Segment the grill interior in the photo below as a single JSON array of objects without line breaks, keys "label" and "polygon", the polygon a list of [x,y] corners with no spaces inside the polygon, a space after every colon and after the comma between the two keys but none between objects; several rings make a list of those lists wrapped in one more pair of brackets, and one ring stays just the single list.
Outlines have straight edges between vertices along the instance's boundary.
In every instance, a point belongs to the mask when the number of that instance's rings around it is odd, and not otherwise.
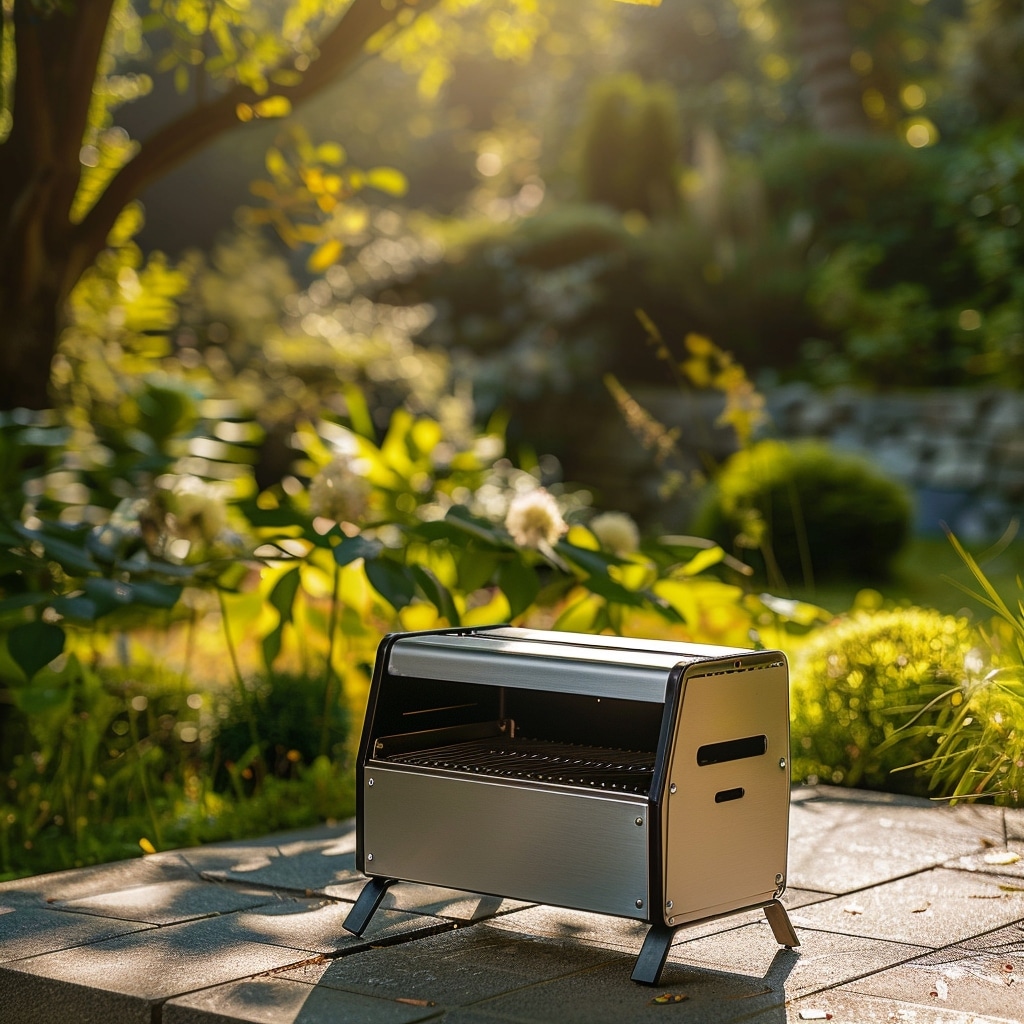
[{"label": "grill interior", "polygon": [[649,793],[655,758],[655,753],[589,746],[545,740],[500,737],[492,739],[475,740],[390,755],[384,759],[389,762],[428,769],[473,773],[496,777],[535,781],[645,795]]}]

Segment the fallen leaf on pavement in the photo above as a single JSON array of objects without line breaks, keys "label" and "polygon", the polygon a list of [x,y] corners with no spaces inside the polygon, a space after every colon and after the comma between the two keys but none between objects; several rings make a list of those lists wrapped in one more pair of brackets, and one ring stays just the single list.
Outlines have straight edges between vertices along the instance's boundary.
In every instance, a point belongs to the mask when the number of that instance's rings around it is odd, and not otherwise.
[{"label": "fallen leaf on pavement", "polygon": [[685,1001],[690,998],[688,995],[680,993],[663,993],[650,1000],[650,1005],[664,1005],[678,1003]]},{"label": "fallen leaf on pavement", "polygon": [[984,855],[983,860],[986,864],[993,865],[1007,865],[1015,863],[1021,859],[1019,854],[1008,850],[1001,850],[988,853]]}]

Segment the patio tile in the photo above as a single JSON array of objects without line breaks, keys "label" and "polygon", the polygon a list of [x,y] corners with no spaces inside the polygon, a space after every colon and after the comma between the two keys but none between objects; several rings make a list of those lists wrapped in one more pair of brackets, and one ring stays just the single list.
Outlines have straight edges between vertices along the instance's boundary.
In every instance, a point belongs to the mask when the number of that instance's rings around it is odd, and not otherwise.
[{"label": "patio tile", "polygon": [[992,875],[942,869],[935,869],[868,889],[796,909],[790,917],[799,935],[804,927],[937,947],[962,940],[1024,918],[1024,889],[1018,880]]},{"label": "patio tile", "polygon": [[19,1024],[49,1024],[62,1019],[80,1024],[151,1024],[153,1006],[171,997],[307,960],[315,955],[311,951],[237,939],[226,926],[230,918],[215,918],[158,928],[17,961],[0,967],[0,1006]]},{"label": "patio tile", "polygon": [[364,934],[359,937],[345,930],[342,924],[351,909],[350,904],[320,899],[276,898],[274,902],[234,914],[226,923],[234,939],[269,943],[334,955],[421,937],[454,927],[453,922],[439,918],[384,909],[378,910]]},{"label": "patio tile", "polygon": [[21,905],[6,905],[0,900],[0,963],[18,960],[58,950],[67,949],[143,930],[147,925],[119,920],[69,914],[53,909]]},{"label": "patio tile", "polygon": [[129,860],[39,875],[0,883],[0,903],[20,902],[44,905],[117,891],[126,887],[197,878],[197,873],[183,856],[177,853],[162,853]]},{"label": "patio tile", "polygon": [[1001,808],[968,805],[939,809],[932,801],[859,791],[834,791],[830,788],[806,792],[791,804],[788,876],[802,887],[827,892],[848,893],[946,863],[953,859],[982,852],[991,844],[1002,845],[1005,837]]},{"label": "patio tile", "polygon": [[251,886],[259,886],[308,895],[325,891],[328,886],[364,880],[364,876],[355,870],[354,843],[350,836],[345,835],[332,840],[302,841],[273,845],[223,847],[215,850],[188,851],[185,855],[191,864],[206,878],[217,881],[229,881]]},{"label": "patio tile", "polygon": [[438,1010],[432,1007],[404,1004],[391,998],[377,998],[325,987],[316,987],[275,976],[250,979],[219,986],[172,1000],[163,1006],[161,1024],[215,1024],[233,1022],[249,1024],[278,1024],[296,1022],[303,1024],[408,1024],[438,1017]]},{"label": "patio tile", "polygon": [[854,993],[942,1006],[951,1010],[1001,1016],[1013,1021],[1024,1021],[1024,924],[1019,923],[922,956],[903,965],[861,980],[847,987]]},{"label": "patio tile", "polygon": [[65,901],[58,901],[53,905],[65,911],[160,925],[170,924],[219,915],[256,906],[276,899],[275,895],[265,890],[253,890],[235,886],[220,885],[195,879],[181,879],[130,887],[117,891]]},{"label": "patio tile", "polygon": [[391,994],[402,998],[424,1000],[439,1006],[464,1006],[549,979],[582,971],[608,960],[618,960],[628,980],[629,962],[613,952],[568,941],[533,937],[512,937],[486,923],[427,937],[418,941],[382,949],[373,949],[324,964],[311,964],[280,974],[283,978],[369,995]]},{"label": "patio tile", "polygon": [[962,856],[947,863],[946,867],[962,870],[992,874],[998,874],[1006,877],[1024,880],[1024,841],[1010,839],[1005,846],[994,846],[977,853]]},{"label": "patio tile", "polygon": [[777,946],[768,924],[763,922],[673,946],[663,974],[663,985],[673,985],[678,978],[702,968],[720,972],[739,973],[755,978],[761,976],[767,985],[791,998],[848,982],[862,976],[883,970],[926,952],[921,946],[891,940],[887,941],[826,931],[808,929],[798,932],[802,944],[792,951]]},{"label": "patio tile", "polygon": [[[830,1019],[834,1024],[1020,1024],[1009,1018],[956,1011],[939,1002],[928,1005],[906,1003],[898,1000],[864,995],[842,988],[796,1000],[785,1007],[785,1017],[780,1016],[777,1010],[747,1018],[744,1024],[805,1024],[809,1021]],[[831,1015],[826,1018],[820,1014]]]}]

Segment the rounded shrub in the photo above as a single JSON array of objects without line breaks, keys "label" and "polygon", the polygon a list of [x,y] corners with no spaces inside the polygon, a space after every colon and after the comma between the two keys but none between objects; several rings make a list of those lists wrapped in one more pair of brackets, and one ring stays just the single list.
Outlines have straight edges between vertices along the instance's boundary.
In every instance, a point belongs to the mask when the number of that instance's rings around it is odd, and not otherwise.
[{"label": "rounded shrub", "polygon": [[934,756],[942,737],[940,728],[917,728],[917,709],[962,683],[969,671],[969,660],[981,641],[967,619],[928,609],[912,608],[854,613],[823,628],[794,655],[791,668],[791,737],[794,779],[921,795],[927,794],[932,769],[894,771]]},{"label": "rounded shrub", "polygon": [[791,443],[766,439],[732,455],[725,463],[697,513],[694,532],[717,541],[728,550],[746,549],[738,553],[774,577],[808,582],[839,578],[877,580],[887,578],[894,558],[909,538],[912,508],[908,492],[860,456],[836,451],[821,443],[810,441]]}]

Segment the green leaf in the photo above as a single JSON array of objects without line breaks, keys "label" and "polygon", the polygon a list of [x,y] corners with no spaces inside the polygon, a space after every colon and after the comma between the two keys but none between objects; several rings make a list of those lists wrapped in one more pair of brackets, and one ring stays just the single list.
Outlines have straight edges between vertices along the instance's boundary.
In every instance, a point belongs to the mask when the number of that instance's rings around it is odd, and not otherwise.
[{"label": "green leaf", "polygon": [[405,195],[408,189],[408,181],[402,172],[392,167],[379,166],[370,169],[366,172],[365,181],[366,186],[376,189],[390,195],[398,197]]},{"label": "green leaf", "polygon": [[362,557],[368,564],[378,558],[383,549],[383,545],[379,541],[367,538],[361,535],[353,537],[347,537],[332,550],[335,560],[339,566],[344,566]]},{"label": "green leaf", "polygon": [[53,609],[63,617],[85,622],[92,622],[98,617],[99,611],[95,602],[87,597],[77,596],[75,597],[57,597],[52,603]]},{"label": "green leaf", "polygon": [[262,647],[264,662],[269,672],[281,649],[284,629],[286,624],[292,621],[294,601],[301,582],[300,569],[297,567],[290,570],[280,577],[270,592],[269,601],[279,614],[279,621],[276,627],[264,637]]},{"label": "green leaf", "polygon": [[87,596],[95,602],[97,617],[107,614],[115,610],[133,604],[133,587],[129,584],[104,578],[92,577],[84,581],[83,588]]},{"label": "green leaf", "polygon": [[342,385],[342,393],[345,400],[348,417],[353,430],[358,434],[372,441],[376,440],[376,433],[368,403],[361,388],[354,383],[350,382]]},{"label": "green leaf", "polygon": [[556,544],[556,551],[565,558],[591,574],[598,574],[606,578],[608,577],[608,565],[617,563],[618,559],[598,551],[587,549],[563,541]]},{"label": "green leaf", "polygon": [[499,558],[498,554],[493,551],[483,550],[471,540],[467,546],[463,555],[459,558],[457,571],[459,588],[465,593],[470,593],[485,586],[491,581],[498,566]]},{"label": "green leaf", "polygon": [[642,593],[629,590],[612,580],[608,576],[592,575],[582,581],[582,585],[592,592],[610,601],[636,607],[642,606],[648,601]]},{"label": "green leaf", "polygon": [[365,572],[372,586],[383,597],[397,610],[409,606],[415,594],[416,582],[412,573],[407,567],[399,565],[389,559],[382,558],[365,562]]},{"label": "green leaf", "polygon": [[447,619],[451,625],[456,626],[460,624],[460,617],[450,592],[430,570],[420,565],[415,565],[410,568],[413,576],[426,597],[434,606],[440,615]]},{"label": "green leaf", "polygon": [[[43,532],[19,526],[15,528],[17,532],[24,540],[41,544],[47,557],[61,564],[64,569],[74,575],[86,574],[97,570],[98,566],[82,547],[61,538],[55,537]],[[85,532],[81,531],[83,544],[85,540]]]},{"label": "green leaf", "polygon": [[512,618],[522,614],[535,600],[541,589],[540,581],[535,571],[517,559],[502,562],[498,569],[497,578],[498,585],[508,600]]},{"label": "green leaf", "polygon": [[270,593],[268,598],[272,606],[276,609],[283,620],[290,621],[292,617],[294,602],[301,583],[300,569],[296,567],[286,572],[277,580]]},{"label": "green leaf", "polygon": [[8,635],[7,644],[9,655],[25,674],[27,679],[31,680],[39,670],[48,664],[63,652],[65,641],[65,631],[55,624],[36,621],[14,627]]},{"label": "green leaf", "polygon": [[678,570],[681,575],[689,577],[698,575],[706,569],[721,562],[724,557],[724,550],[718,545],[699,551],[693,558]]},{"label": "green leaf", "polygon": [[177,602],[183,590],[182,586],[162,583],[157,581],[143,581],[129,584],[132,594],[132,602],[149,607],[168,609],[173,607]]},{"label": "green leaf", "polygon": [[28,607],[38,606],[45,603],[50,599],[48,594],[37,592],[30,592],[12,596],[0,600],[0,614],[5,612],[19,610]]},{"label": "green leaf", "polygon": [[508,540],[494,528],[492,524],[486,520],[475,517],[463,506],[454,506],[446,513],[445,522],[491,547],[504,548],[510,547]]}]

